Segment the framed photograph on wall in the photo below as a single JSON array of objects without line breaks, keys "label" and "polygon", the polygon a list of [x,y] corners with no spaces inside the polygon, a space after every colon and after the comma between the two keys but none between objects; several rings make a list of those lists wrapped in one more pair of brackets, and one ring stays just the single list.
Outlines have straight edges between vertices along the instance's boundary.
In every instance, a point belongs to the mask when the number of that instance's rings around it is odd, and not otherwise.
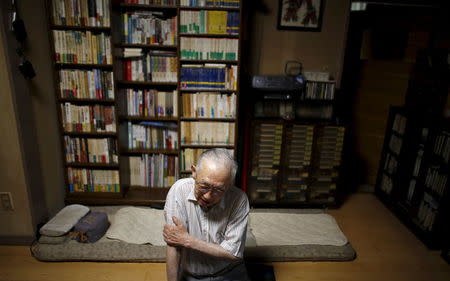
[{"label": "framed photograph on wall", "polygon": [[322,17],[323,11],[324,0],[278,0],[279,2],[278,21],[277,28],[281,30],[290,30],[313,31],[317,32],[321,30]]}]

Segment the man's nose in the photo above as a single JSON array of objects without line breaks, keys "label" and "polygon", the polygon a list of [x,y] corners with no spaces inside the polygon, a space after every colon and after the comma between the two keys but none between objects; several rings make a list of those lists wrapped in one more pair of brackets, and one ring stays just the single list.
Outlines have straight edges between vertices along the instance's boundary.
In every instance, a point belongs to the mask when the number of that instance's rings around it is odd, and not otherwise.
[{"label": "man's nose", "polygon": [[212,196],[212,191],[210,190],[208,191],[203,195],[205,199],[210,199]]}]

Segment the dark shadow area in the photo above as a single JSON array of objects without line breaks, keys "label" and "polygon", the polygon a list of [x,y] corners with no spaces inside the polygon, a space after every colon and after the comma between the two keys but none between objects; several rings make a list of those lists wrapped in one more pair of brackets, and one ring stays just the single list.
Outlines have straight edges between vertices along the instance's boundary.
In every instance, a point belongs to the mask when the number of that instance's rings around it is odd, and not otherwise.
[{"label": "dark shadow area", "polygon": [[248,274],[251,281],[275,281],[275,275],[273,266],[269,265],[253,263],[246,263],[245,265],[247,269]]}]

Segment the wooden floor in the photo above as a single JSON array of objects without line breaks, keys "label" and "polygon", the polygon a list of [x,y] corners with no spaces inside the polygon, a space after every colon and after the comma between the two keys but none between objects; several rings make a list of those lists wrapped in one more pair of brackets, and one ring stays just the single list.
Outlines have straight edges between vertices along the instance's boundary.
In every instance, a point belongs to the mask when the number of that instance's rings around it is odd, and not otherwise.
[{"label": "wooden floor", "polygon": [[[440,256],[440,251],[430,251],[391,214],[371,193],[355,193],[338,209],[329,211],[336,219],[358,254],[356,260],[349,262],[297,262],[273,263],[277,281],[303,280],[326,280],[341,281],[350,280],[399,281],[403,280],[412,281],[422,280],[427,281],[450,280],[450,266]],[[123,281],[165,281],[165,264],[133,263],[46,263],[37,261],[30,255],[28,247],[18,246],[0,246],[0,280],[17,281],[67,281],[71,280],[92,281],[118,280]]]}]

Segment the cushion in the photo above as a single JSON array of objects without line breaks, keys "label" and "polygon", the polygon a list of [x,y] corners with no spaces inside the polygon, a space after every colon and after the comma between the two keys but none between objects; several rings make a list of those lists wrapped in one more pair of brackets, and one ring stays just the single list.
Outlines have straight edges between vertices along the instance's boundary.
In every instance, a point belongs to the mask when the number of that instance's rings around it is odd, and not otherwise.
[{"label": "cushion", "polygon": [[65,207],[56,214],[51,220],[41,227],[40,231],[39,231],[41,235],[50,236],[61,236],[69,232],[77,222],[89,212],[89,208],[85,206],[77,204],[72,204],[74,205],[69,205]]},{"label": "cushion", "polygon": [[257,246],[302,245],[319,245],[342,246],[348,242],[335,220],[331,215],[323,213],[321,214],[307,214],[277,213],[250,213],[250,217],[249,221],[250,227],[256,239]]},{"label": "cushion", "polygon": [[57,237],[42,235],[39,238],[39,243],[46,244],[60,244],[65,243],[69,236],[70,235],[55,236]]},{"label": "cushion", "polygon": [[129,207],[125,207],[118,210],[114,217],[114,221],[106,234],[107,238],[124,241],[125,242],[135,244],[148,244],[162,246],[166,245],[162,235],[162,231],[165,223],[164,216],[164,212],[165,211],[151,208]]},{"label": "cushion", "polygon": [[94,243],[102,237],[106,232],[110,225],[107,214],[103,212],[91,212],[80,220],[74,227],[73,233],[72,231],[71,234],[75,235],[77,241],[82,242]]}]

